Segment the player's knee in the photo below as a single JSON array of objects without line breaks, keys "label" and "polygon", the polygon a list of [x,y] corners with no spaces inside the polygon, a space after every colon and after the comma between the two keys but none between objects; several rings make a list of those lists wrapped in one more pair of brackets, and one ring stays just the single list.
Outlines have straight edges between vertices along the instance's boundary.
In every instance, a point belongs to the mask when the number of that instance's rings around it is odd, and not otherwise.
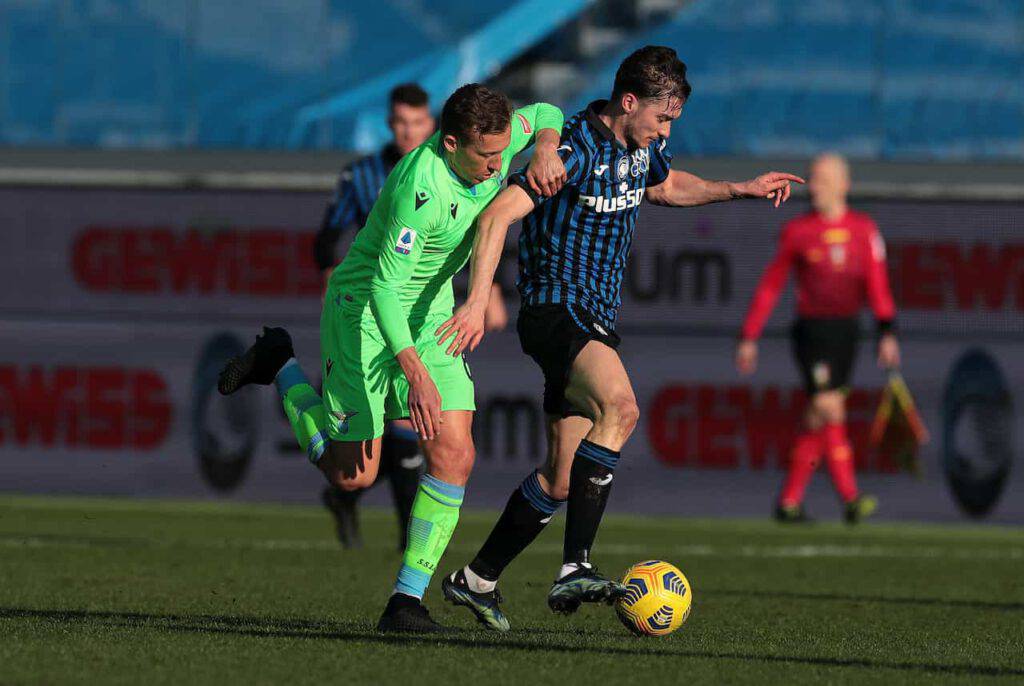
[{"label": "player's knee", "polygon": [[623,394],[615,396],[604,405],[602,414],[605,422],[610,423],[623,437],[628,437],[633,431],[639,420],[640,411],[635,399],[632,395]]},{"label": "player's knee", "polygon": [[470,445],[449,446],[433,450],[430,455],[431,473],[444,481],[458,485],[463,485],[468,481],[475,459],[475,450],[471,443]]}]

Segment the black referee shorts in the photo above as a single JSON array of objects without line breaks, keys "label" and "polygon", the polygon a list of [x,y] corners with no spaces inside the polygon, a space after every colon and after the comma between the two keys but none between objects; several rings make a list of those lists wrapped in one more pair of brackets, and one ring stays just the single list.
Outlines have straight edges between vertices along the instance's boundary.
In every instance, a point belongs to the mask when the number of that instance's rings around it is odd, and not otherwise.
[{"label": "black referee shorts", "polygon": [[859,337],[859,323],[857,318],[802,319],[794,323],[791,330],[794,355],[805,387],[809,395],[825,391],[844,389],[848,386],[854,362],[857,354]]},{"label": "black referee shorts", "polygon": [[566,399],[565,394],[572,365],[576,357],[589,341],[596,340],[616,350],[621,342],[620,337],[612,330],[599,323],[593,315],[575,304],[556,304],[522,305],[516,324],[522,350],[537,362],[542,371],[545,383],[543,401],[544,413],[561,417],[582,415]]}]

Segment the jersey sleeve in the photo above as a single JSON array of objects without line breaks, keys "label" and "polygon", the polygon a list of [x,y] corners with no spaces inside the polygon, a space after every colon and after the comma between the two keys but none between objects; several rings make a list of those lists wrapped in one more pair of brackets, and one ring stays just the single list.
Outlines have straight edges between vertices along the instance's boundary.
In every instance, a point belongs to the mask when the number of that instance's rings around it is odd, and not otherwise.
[{"label": "jersey sleeve", "polygon": [[408,182],[403,181],[394,187],[391,214],[386,220],[386,228],[381,242],[378,265],[370,285],[370,304],[378,325],[389,348],[395,354],[413,345],[408,319],[401,302],[400,293],[403,285],[408,282],[422,255],[427,238],[437,223],[437,209],[440,204],[433,189],[418,180],[411,174]]},{"label": "jersey sleeve", "polygon": [[668,140],[664,138],[651,145],[650,151],[650,162],[647,177],[647,181],[646,185],[649,187],[660,185],[668,178],[671,166],[672,155],[667,146]]},{"label": "jersey sleeve", "polygon": [[[569,140],[563,139],[558,147],[557,152],[565,167],[567,177],[565,185],[577,187],[583,178],[587,160],[584,152],[578,151],[575,145]],[[526,178],[526,166],[509,176],[509,184],[521,187],[528,195],[536,206],[550,199],[534,192]]]},{"label": "jersey sleeve", "polygon": [[359,212],[357,195],[353,179],[353,169],[347,168],[340,175],[335,194],[325,211],[320,228],[314,240],[314,259],[319,269],[324,270],[333,267],[336,261],[335,248],[343,232],[357,221]]},{"label": "jersey sleeve", "polygon": [[517,154],[534,143],[538,131],[544,129],[553,129],[558,132],[562,131],[564,119],[561,109],[546,103],[536,103],[514,110],[512,120],[512,132],[510,148],[513,155]]},{"label": "jersey sleeve", "polygon": [[886,263],[886,251],[884,241],[877,227],[873,221],[869,221],[866,234],[866,240],[868,241],[866,273],[866,288],[869,304],[878,323],[879,332],[885,333],[892,329],[895,316],[895,306],[889,282]]},{"label": "jersey sleeve", "polygon": [[771,314],[786,283],[796,250],[792,225],[787,224],[780,237],[779,246],[773,260],[764,273],[757,287],[744,321],[741,336],[744,340],[757,340],[761,334],[764,326]]}]

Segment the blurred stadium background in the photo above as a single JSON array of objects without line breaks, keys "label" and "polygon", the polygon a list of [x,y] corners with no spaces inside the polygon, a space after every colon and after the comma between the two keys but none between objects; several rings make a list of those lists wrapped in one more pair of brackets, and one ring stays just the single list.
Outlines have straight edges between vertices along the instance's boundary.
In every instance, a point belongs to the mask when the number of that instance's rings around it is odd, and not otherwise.
[{"label": "blurred stadium background", "polygon": [[[867,431],[884,379],[863,345],[851,398],[851,430],[864,489],[880,495],[882,518],[952,521],[968,516],[1024,524],[1024,399],[1024,98],[1024,3],[1019,0],[475,0],[386,0],[369,4],[334,0],[94,0],[0,0],[0,491],[314,502],[322,479],[298,451],[273,392],[259,390],[225,400],[213,390],[221,359],[242,349],[262,322],[288,325],[303,360],[318,359],[319,283],[310,244],[341,166],[386,142],[387,91],[400,82],[419,81],[437,108],[460,83],[486,80],[520,103],[548,100],[570,113],[607,92],[621,57],[647,42],[672,45],[689,66],[694,93],[671,137],[676,165],[709,178],[747,178],[770,167],[802,172],[811,154],[834,149],[853,159],[854,206],[874,214],[888,242],[904,352],[904,372],[932,435],[920,477],[898,472],[890,457],[867,449]],[[777,308],[764,343],[762,369],[752,381],[737,378],[731,355],[741,317],[783,221],[807,208],[805,194],[778,212],[751,201],[682,211],[650,207],[641,215],[621,320],[625,357],[643,412],[610,507],[620,512],[768,516],[802,403],[785,332],[792,313],[791,293]],[[478,390],[478,462],[467,496],[471,506],[496,508],[543,450],[539,372],[520,352],[514,329],[489,336],[472,359]],[[838,511],[825,477],[814,482],[808,508],[826,518]]]}]

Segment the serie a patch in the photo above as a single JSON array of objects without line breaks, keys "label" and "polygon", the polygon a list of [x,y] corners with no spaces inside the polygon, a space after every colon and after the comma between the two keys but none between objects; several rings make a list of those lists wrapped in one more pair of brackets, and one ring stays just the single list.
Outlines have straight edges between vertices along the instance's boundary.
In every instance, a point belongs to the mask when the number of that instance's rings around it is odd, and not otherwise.
[{"label": "serie a patch", "polygon": [[418,233],[414,230],[409,228],[403,228],[395,245],[395,252],[406,255],[410,254],[415,242]]}]

